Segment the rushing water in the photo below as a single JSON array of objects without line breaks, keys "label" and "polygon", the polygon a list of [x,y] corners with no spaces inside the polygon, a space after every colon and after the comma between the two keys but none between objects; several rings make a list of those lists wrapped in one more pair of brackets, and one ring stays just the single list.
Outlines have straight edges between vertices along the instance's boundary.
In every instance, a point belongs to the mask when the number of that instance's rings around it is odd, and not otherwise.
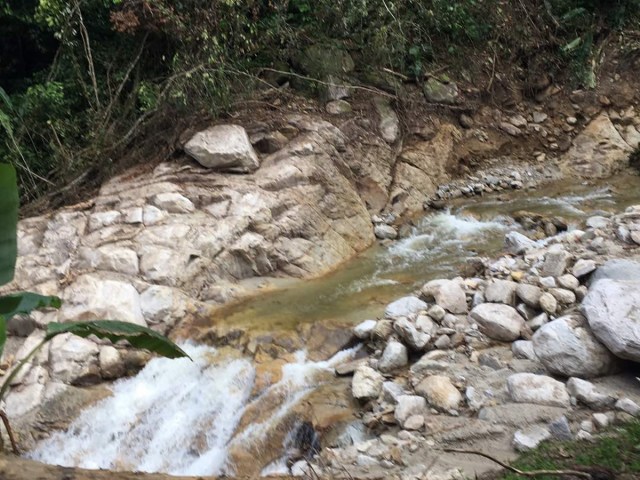
[{"label": "rushing water", "polygon": [[[217,475],[234,472],[227,460],[229,447],[259,440],[267,433],[268,427],[281,418],[299,401],[322,381],[331,379],[334,365],[354,356],[355,349],[346,350],[323,362],[308,362],[303,352],[299,352],[295,361],[284,366],[282,379],[258,397],[250,400],[256,369],[248,359],[220,359],[215,348],[185,344],[184,348],[193,360],[185,359],[170,360],[161,358],[152,359],[137,376],[116,382],[113,387],[113,395],[87,410],[65,431],[55,433],[29,454],[31,458],[47,463],[96,469],[126,470],[150,472],[164,472],[177,475]],[[244,412],[263,397],[280,392],[281,404],[263,421],[254,423],[239,433],[235,431]]]},{"label": "rushing water", "polygon": [[[154,359],[134,378],[121,380],[113,384],[113,395],[83,413],[66,431],[55,433],[30,453],[31,458],[60,465],[192,475],[216,475],[234,473],[228,456],[231,448],[257,442],[300,401],[321,383],[332,380],[332,366],[354,355],[354,350],[343,351],[326,362],[309,362],[300,351],[294,361],[284,366],[282,378],[257,397],[251,397],[257,371],[250,360],[222,355],[215,348],[186,344],[185,348],[195,361]],[[254,329],[274,330],[290,328],[300,323],[338,319],[352,323],[379,314],[389,301],[410,291],[429,279],[451,275],[468,257],[499,253],[505,232],[516,227],[509,215],[519,210],[562,216],[574,227],[583,219],[597,212],[620,210],[632,203],[640,203],[640,176],[623,176],[599,186],[561,184],[515,195],[474,199],[452,205],[451,210],[429,215],[418,221],[409,236],[385,246],[376,246],[335,273],[316,280],[299,283],[290,288],[264,295],[222,310],[217,322],[226,316],[226,322]],[[243,414],[270,395],[277,399],[266,417],[239,429]],[[286,464],[282,458],[267,466],[263,473],[286,472]]]},{"label": "rushing water", "polygon": [[495,255],[502,249],[505,232],[519,228],[509,216],[520,210],[565,218],[573,228],[590,215],[605,212],[619,211],[631,204],[640,203],[640,176],[625,174],[594,185],[577,183],[560,182],[537,189],[460,200],[452,203],[449,211],[430,214],[416,222],[409,236],[385,246],[377,245],[343,266],[338,271],[317,279],[297,283],[290,287],[221,308],[211,320],[211,324],[224,324],[248,328],[252,331],[290,329],[303,322],[334,321],[352,323],[380,315],[387,303],[414,290],[428,280],[457,274],[458,267],[471,257]]}]

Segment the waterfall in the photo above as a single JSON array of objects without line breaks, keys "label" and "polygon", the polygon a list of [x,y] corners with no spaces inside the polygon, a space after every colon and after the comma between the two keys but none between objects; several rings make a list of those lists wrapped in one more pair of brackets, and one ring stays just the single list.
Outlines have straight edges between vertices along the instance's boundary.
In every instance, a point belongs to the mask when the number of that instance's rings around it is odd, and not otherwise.
[{"label": "waterfall", "polygon": [[[215,348],[187,344],[182,346],[194,360],[154,358],[134,377],[117,381],[112,388],[113,394],[85,411],[64,431],[57,432],[38,444],[28,457],[46,463],[92,469],[100,469],[160,472],[177,475],[218,475],[234,472],[227,455],[229,446],[260,440],[266,431],[266,424],[253,424],[237,435],[236,429],[246,408],[259,401],[267,392],[256,398],[250,399],[255,377],[255,369],[250,359],[222,359]],[[355,349],[339,352],[333,359],[323,362],[308,362],[303,352],[298,352],[295,361],[284,366],[282,379],[266,391],[282,391],[284,400],[269,417],[268,422],[276,422],[281,417],[318,383],[317,373],[333,374],[333,365],[354,355]]]}]

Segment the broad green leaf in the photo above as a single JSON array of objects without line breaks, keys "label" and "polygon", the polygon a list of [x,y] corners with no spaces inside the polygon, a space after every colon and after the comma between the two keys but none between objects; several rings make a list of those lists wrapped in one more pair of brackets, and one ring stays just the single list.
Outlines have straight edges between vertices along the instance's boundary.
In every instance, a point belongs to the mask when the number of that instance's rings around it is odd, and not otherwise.
[{"label": "broad green leaf", "polygon": [[4,164],[0,164],[0,285],[8,283],[13,279],[17,254],[17,242],[16,229],[18,217],[18,210],[19,200],[17,187],[16,172],[12,165]]},{"label": "broad green leaf", "polygon": [[24,292],[17,294],[9,295],[0,297],[0,356],[1,358],[6,340],[6,329],[7,323],[15,314],[27,314],[37,309],[46,307],[59,308],[61,305],[61,301],[58,297],[50,296],[44,296],[30,292]]},{"label": "broad green leaf", "polygon": [[95,336],[108,339],[114,343],[121,340],[125,340],[135,347],[149,350],[162,356],[169,358],[190,357],[179,347],[162,335],[148,328],[126,322],[111,320],[97,320],[99,321],[59,323],[52,322],[47,325],[47,340],[60,334],[69,333],[82,337]]},{"label": "broad green leaf", "polygon": [[62,302],[59,297],[51,296],[45,296],[30,292],[21,292],[21,293],[0,297],[0,313],[4,316],[7,321],[16,314],[28,314],[35,310],[42,308],[60,308]]}]

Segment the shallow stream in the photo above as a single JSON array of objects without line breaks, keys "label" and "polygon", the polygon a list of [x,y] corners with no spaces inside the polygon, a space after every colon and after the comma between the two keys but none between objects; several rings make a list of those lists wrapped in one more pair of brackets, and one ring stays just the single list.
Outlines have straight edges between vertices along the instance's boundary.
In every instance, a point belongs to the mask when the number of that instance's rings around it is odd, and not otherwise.
[{"label": "shallow stream", "polygon": [[[252,397],[257,368],[250,359],[210,347],[185,344],[194,361],[153,359],[136,377],[115,382],[112,395],[88,410],[65,432],[55,433],[30,453],[31,457],[45,462],[73,466],[197,475],[238,474],[234,460],[239,450],[260,452],[260,441],[276,442],[275,448],[281,458],[288,436],[281,434],[273,437],[279,423],[297,405],[322,385],[334,382],[333,365],[355,356],[356,348],[340,352],[335,358],[321,362],[308,361],[304,352],[298,352],[293,359],[282,367],[282,377],[257,396]],[[455,276],[459,266],[472,257],[497,255],[502,248],[505,232],[519,228],[510,215],[519,210],[564,217],[572,229],[590,215],[623,210],[628,205],[640,202],[640,176],[623,175],[596,185],[571,185],[566,182],[526,191],[469,199],[452,204],[450,210],[430,214],[418,220],[408,236],[395,242],[375,246],[334,273],[315,280],[299,282],[288,288],[258,296],[222,309],[211,320],[213,325],[229,324],[248,329],[268,332],[291,329],[303,322],[339,322],[354,323],[380,315],[387,303],[414,290],[430,279]],[[273,456],[259,468],[267,466],[268,472],[281,472],[286,468],[283,459]],[[262,409],[266,409],[250,424],[239,428],[248,412]]]}]

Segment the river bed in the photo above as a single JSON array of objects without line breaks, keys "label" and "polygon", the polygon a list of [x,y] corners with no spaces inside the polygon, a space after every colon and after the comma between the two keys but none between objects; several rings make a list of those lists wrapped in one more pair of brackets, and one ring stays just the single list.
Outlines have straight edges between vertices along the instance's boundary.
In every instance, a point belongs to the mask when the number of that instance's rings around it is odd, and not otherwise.
[{"label": "river bed", "polygon": [[[357,348],[346,350],[328,361],[309,361],[304,351],[297,352],[282,367],[281,376],[257,396],[252,394],[256,379],[256,365],[240,353],[188,343],[184,345],[196,361],[154,359],[135,377],[118,381],[113,386],[113,395],[90,408],[64,432],[59,432],[39,444],[28,456],[45,462],[73,466],[196,475],[238,474],[236,462],[245,450],[250,456],[269,448],[272,452],[269,457],[254,456],[263,472],[282,473],[287,471],[283,453],[291,436],[278,425],[282,422],[291,432],[294,426],[285,422],[293,410],[318,389],[334,383],[333,366],[357,355]],[[288,288],[258,296],[218,310],[209,326],[230,325],[255,332],[272,332],[295,329],[302,323],[354,323],[379,316],[387,303],[414,290],[430,279],[455,276],[460,265],[476,256],[497,256],[502,249],[505,232],[519,228],[512,218],[513,213],[521,210],[564,218],[572,230],[591,215],[623,210],[627,205],[640,203],[640,176],[622,175],[596,185],[559,183],[532,190],[462,200],[452,203],[449,210],[429,214],[416,221],[411,233],[403,239],[375,246],[334,273],[311,281],[297,282]],[[246,418],[257,419],[248,424]]]}]

